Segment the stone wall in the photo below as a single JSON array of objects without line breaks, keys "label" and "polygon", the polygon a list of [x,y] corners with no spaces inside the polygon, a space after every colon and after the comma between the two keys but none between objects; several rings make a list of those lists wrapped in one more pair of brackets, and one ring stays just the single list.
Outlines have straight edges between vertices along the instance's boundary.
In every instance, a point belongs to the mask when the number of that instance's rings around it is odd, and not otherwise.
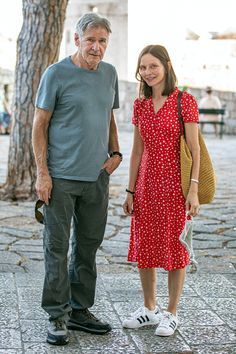
[{"label": "stone wall", "polygon": [[[119,82],[120,98],[120,109],[115,112],[117,121],[119,126],[126,125],[130,124],[132,115],[133,103],[134,99],[138,96],[138,84],[133,82],[121,81]],[[218,96],[222,103],[222,104],[226,109],[225,118],[224,116],[225,124],[225,132],[229,134],[236,134],[236,92],[232,92],[214,91],[214,94]],[[192,93],[198,101],[204,94],[204,89],[196,88],[189,88],[188,91]]]}]

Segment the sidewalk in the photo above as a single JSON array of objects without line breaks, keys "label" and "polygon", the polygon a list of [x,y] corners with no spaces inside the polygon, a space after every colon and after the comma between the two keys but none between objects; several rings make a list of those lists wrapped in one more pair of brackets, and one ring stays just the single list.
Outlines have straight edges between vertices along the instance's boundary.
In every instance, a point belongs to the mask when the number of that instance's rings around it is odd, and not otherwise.
[{"label": "sidewalk", "polygon": [[[110,322],[113,328],[112,332],[104,336],[97,336],[79,332],[70,332],[71,336],[70,345],[63,347],[53,347],[45,343],[47,324],[47,317],[40,307],[44,268],[43,261],[41,226],[34,221],[33,203],[29,202],[20,203],[0,201],[0,354],[58,354],[62,353],[73,354],[111,354],[194,353],[209,354],[218,353],[222,354],[236,353],[236,250],[236,138],[226,136],[221,140],[211,137],[206,140],[214,161],[218,178],[218,187],[216,199],[211,205],[201,207],[200,216],[195,219],[195,228],[194,246],[199,268],[195,273],[188,272],[183,294],[179,309],[180,327],[172,338],[162,338],[154,336],[155,326],[138,330],[123,330],[121,324],[124,317],[142,304],[142,295],[137,268],[126,261],[129,233],[129,219],[124,216],[121,206],[124,199],[124,191],[127,184],[128,160],[132,142],[132,133],[123,129],[120,132],[121,149],[124,154],[124,159],[120,167],[111,178],[109,216],[104,241],[97,254],[98,274],[97,299],[92,311],[101,318]],[[0,136],[0,183],[5,180],[7,161],[7,147],[9,143],[9,136]],[[165,308],[167,301],[167,272],[158,271],[158,303],[161,308]]]}]

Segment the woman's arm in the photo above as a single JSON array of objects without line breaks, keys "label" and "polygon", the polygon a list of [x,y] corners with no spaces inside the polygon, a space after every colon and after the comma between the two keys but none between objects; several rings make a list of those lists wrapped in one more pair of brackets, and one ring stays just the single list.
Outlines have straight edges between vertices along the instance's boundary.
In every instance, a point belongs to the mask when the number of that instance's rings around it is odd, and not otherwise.
[{"label": "woman's arm", "polygon": [[[132,191],[133,193],[135,190],[135,186],[139,168],[144,148],[143,141],[139,132],[138,126],[134,126],[134,133],[133,146],[131,154],[129,172],[129,177],[128,190]],[[125,214],[128,215],[132,214],[133,206],[133,199],[134,195],[130,193],[127,193],[127,194],[123,207]]]},{"label": "woman's arm", "polygon": [[187,210],[189,213],[189,215],[196,216],[198,212],[199,208],[198,191],[198,183],[200,163],[200,151],[198,135],[198,128],[199,130],[197,123],[185,123],[185,127],[186,141],[191,153],[192,157],[192,164],[191,179],[189,191],[186,200],[186,206]]}]

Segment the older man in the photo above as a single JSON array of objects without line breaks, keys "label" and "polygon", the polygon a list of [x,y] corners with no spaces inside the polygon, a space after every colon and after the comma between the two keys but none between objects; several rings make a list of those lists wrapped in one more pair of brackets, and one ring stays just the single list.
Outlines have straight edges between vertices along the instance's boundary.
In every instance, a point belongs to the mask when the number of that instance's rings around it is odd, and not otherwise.
[{"label": "older man", "polygon": [[[99,320],[88,310],[94,303],[96,280],[96,252],[103,239],[107,216],[108,200],[109,176],[118,166],[123,158],[119,150],[117,131],[113,110],[119,106],[117,73],[113,66],[102,61],[111,31],[109,21],[93,12],[81,17],[77,23],[74,38],[77,51],[72,55],[51,66],[45,71],[38,89],[33,129],[33,146],[37,168],[36,190],[39,198],[44,202],[44,221],[45,279],[42,298],[42,306],[49,315],[49,322],[47,342],[56,345],[63,345],[69,342],[67,328],[98,334],[104,334],[111,330],[110,325]],[[67,266],[67,257],[69,245],[70,229],[73,219],[72,253],[68,273]]]}]

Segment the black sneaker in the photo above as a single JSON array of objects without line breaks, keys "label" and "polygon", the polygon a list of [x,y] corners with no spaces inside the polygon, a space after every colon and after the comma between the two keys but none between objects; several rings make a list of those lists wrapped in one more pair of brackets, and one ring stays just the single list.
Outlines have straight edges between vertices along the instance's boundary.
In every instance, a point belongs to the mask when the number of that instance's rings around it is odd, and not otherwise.
[{"label": "black sneaker", "polygon": [[71,330],[75,330],[88,332],[94,334],[104,334],[108,332],[112,329],[110,325],[108,323],[104,323],[102,322],[93,315],[88,309],[76,310],[73,309],[71,316],[67,324],[67,328]]},{"label": "black sneaker", "polygon": [[54,345],[64,345],[68,344],[69,341],[68,332],[65,321],[61,319],[51,320],[48,327],[47,340],[48,343]]}]

